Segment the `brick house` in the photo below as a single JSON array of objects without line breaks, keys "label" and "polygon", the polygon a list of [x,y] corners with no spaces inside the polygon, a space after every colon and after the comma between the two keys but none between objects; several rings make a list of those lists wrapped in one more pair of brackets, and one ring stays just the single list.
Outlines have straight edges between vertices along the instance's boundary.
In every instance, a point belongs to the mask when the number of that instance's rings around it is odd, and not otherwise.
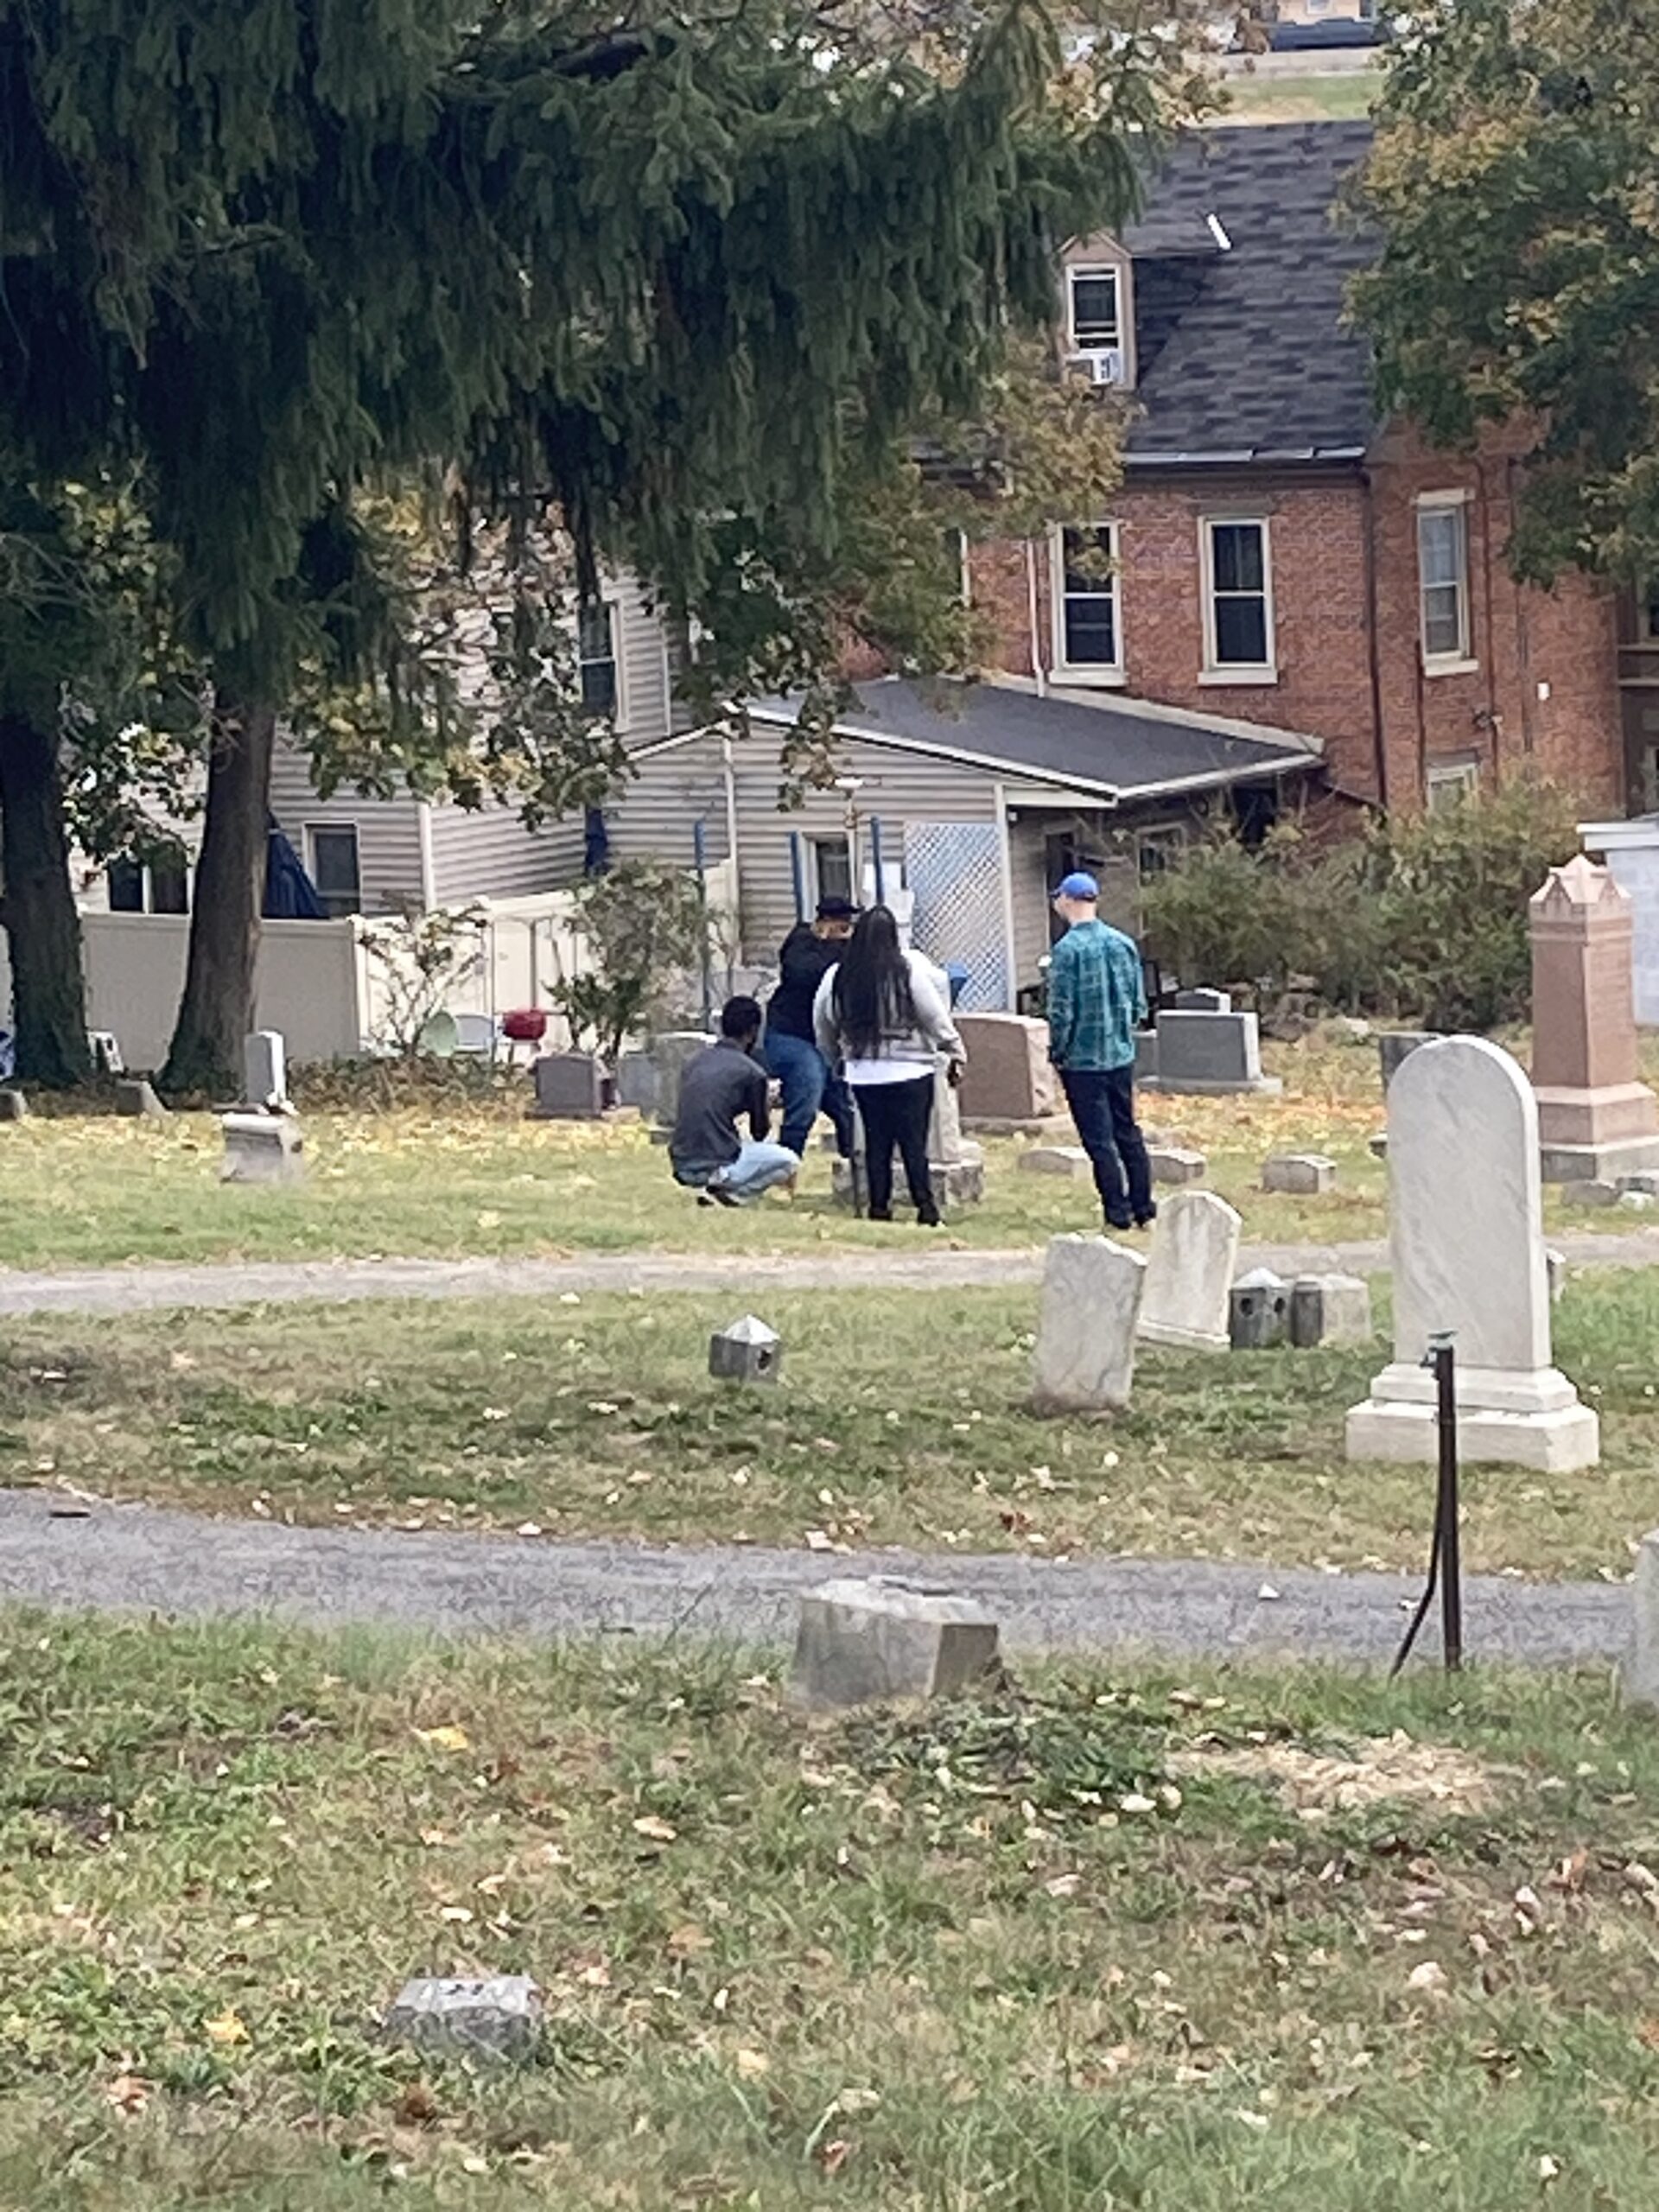
[{"label": "brick house", "polygon": [[1344,287],[1368,246],[1332,215],[1343,178],[1368,150],[1368,124],[1333,124],[1205,130],[1184,139],[1149,188],[1144,215],[1122,237],[1073,241],[1062,265],[1062,345],[1075,370],[1128,398],[1124,482],[1109,516],[1064,519],[1037,543],[992,541],[971,549],[968,587],[995,629],[1001,678],[1046,693],[1119,693],[1173,708],[1204,709],[1321,740],[1332,794],[1408,809],[1535,766],[1606,811],[1647,802],[1659,754],[1659,688],[1640,690],[1643,675],[1659,680],[1659,608],[1621,611],[1611,591],[1573,576],[1548,592],[1517,588],[1503,562],[1514,511],[1520,441],[1494,437],[1475,457],[1433,452],[1404,424],[1378,419],[1362,338],[1342,324]]}]

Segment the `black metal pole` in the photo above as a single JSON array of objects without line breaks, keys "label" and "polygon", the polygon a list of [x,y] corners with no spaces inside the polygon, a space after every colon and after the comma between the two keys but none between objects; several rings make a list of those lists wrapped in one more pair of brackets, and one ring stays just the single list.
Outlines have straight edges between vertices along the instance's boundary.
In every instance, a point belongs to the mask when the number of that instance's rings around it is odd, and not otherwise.
[{"label": "black metal pole", "polygon": [[1440,1534],[1441,1604],[1444,1662],[1446,1672],[1460,1671],[1463,1659],[1458,1444],[1453,1340],[1449,1332],[1430,1338],[1430,1353],[1436,1377],[1439,1454],[1439,1477],[1436,1519]]},{"label": "black metal pole", "polygon": [[1452,1332],[1432,1334],[1422,1363],[1434,1372],[1437,1387],[1438,1478],[1435,1514],[1426,1586],[1389,1671],[1390,1680],[1402,1671],[1438,1589],[1441,1594],[1444,1664],[1446,1671],[1460,1671],[1463,1652],[1454,1351]]}]

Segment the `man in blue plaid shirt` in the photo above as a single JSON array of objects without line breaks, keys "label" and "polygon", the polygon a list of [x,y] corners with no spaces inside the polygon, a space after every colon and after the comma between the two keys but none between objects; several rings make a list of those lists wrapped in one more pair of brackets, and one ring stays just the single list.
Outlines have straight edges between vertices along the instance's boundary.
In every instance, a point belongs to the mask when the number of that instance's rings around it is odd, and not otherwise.
[{"label": "man in blue plaid shirt", "polygon": [[1051,957],[1047,997],[1050,1048],[1081,1142],[1089,1154],[1108,1228],[1122,1230],[1148,1226],[1156,1215],[1146,1145],[1135,1118],[1134,1096],[1135,1030],[1147,1011],[1141,955],[1132,938],[1099,921],[1099,890],[1095,877],[1081,871],[1065,876],[1054,896],[1054,910],[1069,926]]}]

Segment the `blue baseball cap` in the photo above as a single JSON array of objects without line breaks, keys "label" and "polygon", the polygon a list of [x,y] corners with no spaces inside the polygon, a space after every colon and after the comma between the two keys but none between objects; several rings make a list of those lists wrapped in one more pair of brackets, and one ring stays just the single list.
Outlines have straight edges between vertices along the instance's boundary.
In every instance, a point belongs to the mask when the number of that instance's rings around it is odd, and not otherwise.
[{"label": "blue baseball cap", "polygon": [[1097,901],[1099,895],[1098,883],[1092,874],[1079,871],[1067,874],[1058,886],[1054,896],[1084,901]]}]

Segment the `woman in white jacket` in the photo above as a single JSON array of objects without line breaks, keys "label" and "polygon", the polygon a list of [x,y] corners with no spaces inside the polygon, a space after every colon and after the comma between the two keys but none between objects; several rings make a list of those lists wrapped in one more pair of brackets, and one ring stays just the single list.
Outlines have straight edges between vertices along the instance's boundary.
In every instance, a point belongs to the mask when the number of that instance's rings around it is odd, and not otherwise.
[{"label": "woman in white jacket", "polygon": [[866,1135],[869,1219],[892,1220],[893,1148],[902,1157],[909,1191],[921,1225],[937,1225],[940,1218],[931,1189],[927,1144],[938,1056],[948,1057],[948,1080],[958,1082],[966,1055],[935,969],[920,954],[902,949],[893,912],[880,905],[864,912],[840,962],[823,978],[813,1007],[817,1046],[832,1065],[839,1062],[855,1099]]}]

